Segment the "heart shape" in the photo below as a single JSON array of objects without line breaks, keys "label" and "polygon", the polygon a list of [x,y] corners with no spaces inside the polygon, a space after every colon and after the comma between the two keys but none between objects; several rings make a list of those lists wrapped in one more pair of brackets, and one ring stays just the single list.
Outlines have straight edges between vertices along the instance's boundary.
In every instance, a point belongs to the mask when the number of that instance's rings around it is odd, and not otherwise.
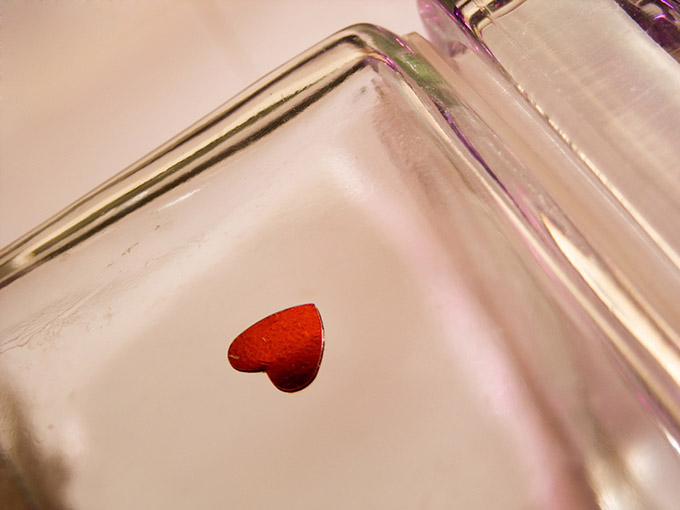
[{"label": "heart shape", "polygon": [[256,372],[265,371],[276,388],[285,392],[293,392],[301,390],[308,386],[316,376],[320,365],[324,347],[324,332],[322,320],[318,308],[313,304],[303,304],[275,313],[255,323],[235,338],[229,348],[227,357],[233,369],[244,372]]}]

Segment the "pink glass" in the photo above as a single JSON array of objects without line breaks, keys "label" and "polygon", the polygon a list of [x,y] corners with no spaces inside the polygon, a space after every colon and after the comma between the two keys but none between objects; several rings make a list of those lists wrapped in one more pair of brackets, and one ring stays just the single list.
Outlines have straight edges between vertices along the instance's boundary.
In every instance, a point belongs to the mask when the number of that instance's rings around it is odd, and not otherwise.
[{"label": "pink glass", "polygon": [[[417,34],[400,37],[373,25],[355,25],[322,41],[0,253],[0,500],[14,508],[518,508],[676,508],[680,497],[678,315],[678,194],[676,156],[678,64],[613,2],[593,1],[590,7],[636,41],[616,41],[577,57],[550,39],[569,41],[564,31],[586,22],[573,4],[525,2],[419,2],[430,41]],[[233,371],[226,357],[229,344],[243,329],[274,312],[302,303],[315,303],[324,318],[325,349],[317,377],[306,390],[290,394],[277,391],[265,377]],[[636,62],[640,78],[615,72],[596,58],[599,53]],[[549,30],[545,5],[562,11],[564,23]],[[656,93],[630,95],[633,78],[645,81]],[[591,65],[601,66],[595,81]]]}]

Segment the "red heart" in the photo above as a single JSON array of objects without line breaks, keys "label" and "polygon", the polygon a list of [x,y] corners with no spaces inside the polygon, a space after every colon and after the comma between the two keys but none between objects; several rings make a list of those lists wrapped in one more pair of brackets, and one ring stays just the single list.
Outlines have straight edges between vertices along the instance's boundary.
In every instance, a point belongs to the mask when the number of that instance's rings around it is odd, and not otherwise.
[{"label": "red heart", "polygon": [[228,359],[234,369],[244,372],[266,372],[273,384],[283,392],[293,392],[301,390],[309,385],[315,378],[320,365],[324,347],[324,331],[320,314],[314,303],[297,306],[272,314],[251,326],[233,340],[228,351]]}]

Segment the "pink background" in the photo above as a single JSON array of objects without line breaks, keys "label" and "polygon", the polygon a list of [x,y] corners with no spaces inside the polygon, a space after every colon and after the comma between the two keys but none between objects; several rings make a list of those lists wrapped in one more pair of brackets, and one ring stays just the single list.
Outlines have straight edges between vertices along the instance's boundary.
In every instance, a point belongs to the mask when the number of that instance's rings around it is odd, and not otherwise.
[{"label": "pink background", "polygon": [[422,30],[415,0],[279,0],[125,1],[26,0],[15,2],[0,2],[0,246],[6,245],[220,105],[262,75],[332,33],[354,23],[367,22],[381,25],[399,34]]}]

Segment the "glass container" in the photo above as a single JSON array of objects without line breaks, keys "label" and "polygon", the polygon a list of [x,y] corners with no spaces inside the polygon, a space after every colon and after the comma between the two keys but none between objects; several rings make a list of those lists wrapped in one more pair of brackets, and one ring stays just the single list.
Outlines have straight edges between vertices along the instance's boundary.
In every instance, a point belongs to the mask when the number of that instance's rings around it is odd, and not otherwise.
[{"label": "glass container", "polygon": [[[99,509],[266,508],[604,508],[678,508],[680,405],[678,225],[678,63],[613,1],[423,2],[419,3],[431,43],[417,33],[400,37],[380,27],[360,24],[336,33],[278,69],[169,142],[0,252],[0,499],[9,508]],[[230,342],[247,327],[275,311],[314,302],[323,317],[326,350],[316,379],[303,391],[283,394],[263,375],[233,371],[226,357]]]}]

